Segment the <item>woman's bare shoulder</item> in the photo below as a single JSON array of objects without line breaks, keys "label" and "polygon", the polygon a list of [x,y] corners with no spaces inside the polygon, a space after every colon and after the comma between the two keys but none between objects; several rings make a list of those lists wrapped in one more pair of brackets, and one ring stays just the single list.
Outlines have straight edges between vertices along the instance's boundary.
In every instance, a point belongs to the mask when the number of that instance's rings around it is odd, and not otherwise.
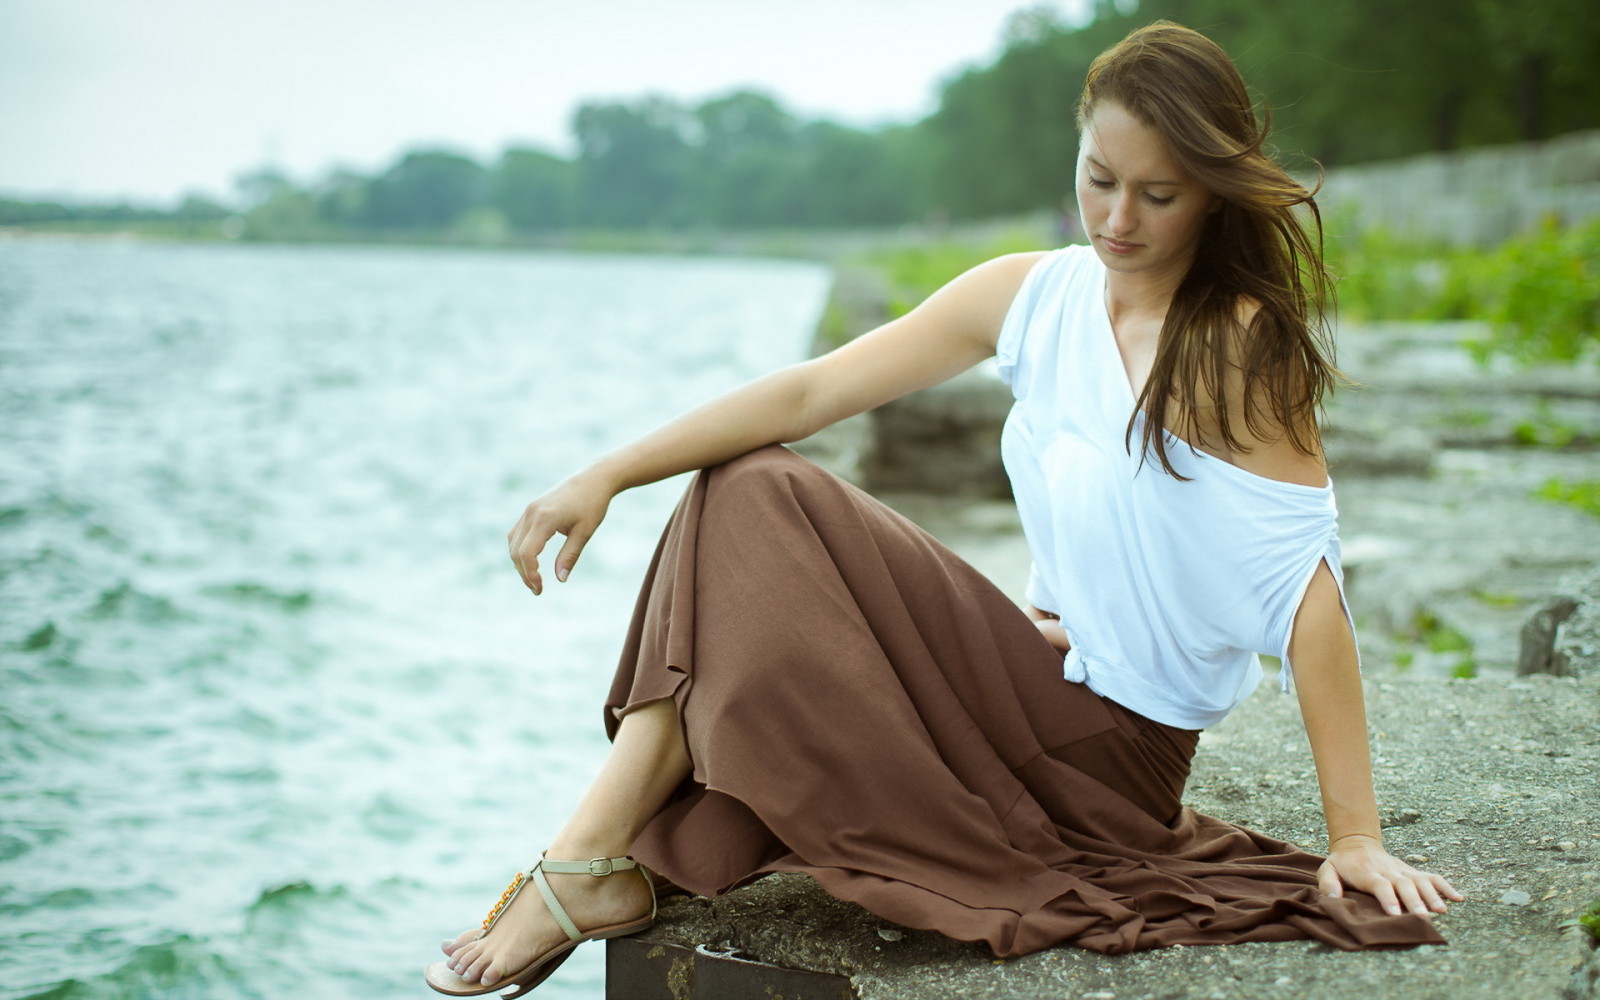
[{"label": "woman's bare shoulder", "polygon": [[[1320,448],[1309,454],[1297,448],[1286,428],[1280,421],[1265,395],[1269,390],[1264,382],[1244,377],[1252,351],[1248,345],[1250,336],[1273,336],[1272,331],[1259,329],[1255,324],[1263,308],[1261,300],[1247,294],[1240,294],[1235,303],[1235,331],[1228,341],[1233,363],[1229,365],[1228,403],[1231,429],[1242,447],[1229,456],[1232,462],[1245,470],[1266,478],[1320,488],[1327,482],[1326,464]],[[1315,426],[1302,428],[1302,440],[1317,442],[1320,437]],[[1246,385],[1255,399],[1246,399]],[[1315,414],[1306,414],[1305,419],[1315,421]]]}]

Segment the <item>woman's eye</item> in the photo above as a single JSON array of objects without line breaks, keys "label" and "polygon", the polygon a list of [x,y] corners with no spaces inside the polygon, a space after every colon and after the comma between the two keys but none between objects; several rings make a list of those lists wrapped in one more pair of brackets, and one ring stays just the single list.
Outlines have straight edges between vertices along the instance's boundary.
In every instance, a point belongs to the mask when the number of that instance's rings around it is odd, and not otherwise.
[{"label": "woman's eye", "polygon": [[1174,200],[1175,196],[1158,197],[1153,195],[1147,195],[1147,197],[1152,204],[1160,206],[1168,205]]},{"label": "woman's eye", "polygon": [[1101,180],[1089,175],[1088,180],[1092,187],[1104,189],[1113,187],[1113,182],[1106,180]]}]

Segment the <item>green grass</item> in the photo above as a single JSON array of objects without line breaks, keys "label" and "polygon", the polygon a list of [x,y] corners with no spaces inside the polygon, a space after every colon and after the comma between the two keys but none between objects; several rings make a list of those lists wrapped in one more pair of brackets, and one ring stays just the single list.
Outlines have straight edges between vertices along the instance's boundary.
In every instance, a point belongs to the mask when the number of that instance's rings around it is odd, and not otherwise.
[{"label": "green grass", "polygon": [[929,243],[871,252],[862,255],[859,262],[878,271],[883,275],[890,290],[888,308],[891,318],[904,315],[939,288],[955,277],[981,263],[1004,254],[1041,249],[1037,234],[1030,228],[1019,228],[981,243],[951,242]]},{"label": "green grass", "polygon": [[1473,597],[1480,602],[1490,607],[1503,608],[1510,608],[1518,606],[1521,602],[1521,598],[1515,593],[1490,591],[1479,589],[1473,592]]}]

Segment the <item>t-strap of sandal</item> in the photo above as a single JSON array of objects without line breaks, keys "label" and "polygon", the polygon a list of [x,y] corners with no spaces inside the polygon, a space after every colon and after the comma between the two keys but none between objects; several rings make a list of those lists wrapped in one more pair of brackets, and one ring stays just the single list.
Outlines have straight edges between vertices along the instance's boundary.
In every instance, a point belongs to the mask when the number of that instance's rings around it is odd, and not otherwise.
[{"label": "t-strap of sandal", "polygon": [[540,860],[527,870],[516,875],[484,920],[478,938],[484,937],[531,879],[538,888],[550,913],[571,941],[584,941],[587,936],[579,930],[550,886],[544,873],[565,874],[587,874],[597,877],[604,877],[620,871],[637,870],[651,890],[651,910],[649,919],[653,921],[658,913],[653,882],[640,864],[630,857],[597,858],[586,861],[550,861],[541,856]]},{"label": "t-strap of sandal", "polygon": [[[642,877],[649,880],[635,860],[626,857],[612,858],[595,858],[586,862],[572,861],[552,861],[541,858],[530,871],[550,913],[569,938],[575,942],[584,940],[587,936],[578,929],[555,894],[546,877],[546,872],[557,874],[588,874],[595,877],[604,877],[619,871],[639,870]],[[656,906],[652,891],[651,919],[655,918]]]}]

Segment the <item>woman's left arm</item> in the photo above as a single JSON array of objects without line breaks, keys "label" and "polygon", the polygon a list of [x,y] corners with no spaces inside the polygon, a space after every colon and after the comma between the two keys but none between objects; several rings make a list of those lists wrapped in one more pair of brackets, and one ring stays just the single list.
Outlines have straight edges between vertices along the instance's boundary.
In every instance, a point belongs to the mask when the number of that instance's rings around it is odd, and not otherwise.
[{"label": "woman's left arm", "polygon": [[1346,886],[1374,895],[1388,913],[1444,913],[1447,898],[1459,901],[1464,898],[1443,877],[1417,869],[1388,853],[1383,845],[1371,769],[1364,702],[1354,640],[1331,569],[1324,562],[1316,572],[1296,616],[1289,649],[1302,714],[1320,786],[1329,839],[1329,856],[1319,872],[1319,888],[1330,896],[1341,896]]}]

